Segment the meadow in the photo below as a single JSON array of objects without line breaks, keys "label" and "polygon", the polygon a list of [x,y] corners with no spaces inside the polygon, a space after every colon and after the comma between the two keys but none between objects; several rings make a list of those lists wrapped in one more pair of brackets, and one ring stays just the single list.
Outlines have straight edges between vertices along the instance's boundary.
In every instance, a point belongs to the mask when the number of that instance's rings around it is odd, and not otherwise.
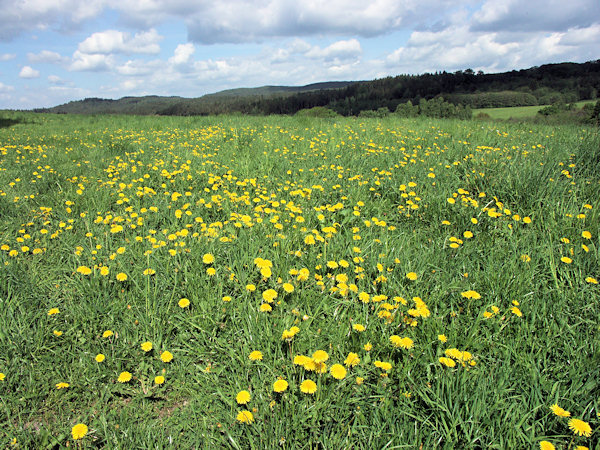
[{"label": "meadow", "polygon": [[[509,107],[487,108],[473,109],[473,115],[475,116],[480,113],[484,113],[488,115],[493,119],[515,119],[532,118],[536,116],[539,110],[550,105],[540,105],[536,106],[529,106]],[[586,101],[575,102],[576,108],[580,109],[585,105],[594,102]]]},{"label": "meadow", "polygon": [[597,448],[600,434],[600,268],[599,261],[600,139],[597,128],[400,118],[188,117],[79,116],[5,113],[0,137],[0,446],[12,448],[428,448]]}]

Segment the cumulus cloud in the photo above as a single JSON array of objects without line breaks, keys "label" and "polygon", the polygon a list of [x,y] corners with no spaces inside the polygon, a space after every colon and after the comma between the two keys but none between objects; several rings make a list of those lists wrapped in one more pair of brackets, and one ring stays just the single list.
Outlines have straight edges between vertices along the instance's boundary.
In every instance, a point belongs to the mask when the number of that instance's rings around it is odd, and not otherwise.
[{"label": "cumulus cloud", "polygon": [[185,44],[179,44],[176,48],[173,56],[169,60],[170,63],[176,65],[184,65],[190,62],[192,57],[195,52],[195,48],[193,43],[187,43]]},{"label": "cumulus cloud", "polygon": [[13,86],[5,85],[4,83],[0,82],[0,92],[4,93],[9,92],[15,91]]},{"label": "cumulus cloud", "polygon": [[321,35],[346,35],[375,36],[385,34],[400,28],[430,21],[431,11],[440,14],[444,11],[455,8],[457,3],[446,0],[376,0],[368,2],[360,0],[315,0],[299,2],[294,0],[235,0],[228,2],[208,2],[203,9],[189,15],[186,19],[190,39],[202,43],[260,41],[268,37],[279,37]]},{"label": "cumulus cloud", "polygon": [[343,40],[335,42],[321,50],[318,46],[313,47],[304,54],[308,57],[315,59],[322,59],[326,61],[338,61],[358,58],[362,54],[362,49],[360,43],[357,39],[352,39],[348,40]]},{"label": "cumulus cloud", "polygon": [[37,78],[40,76],[40,72],[36,70],[29,66],[23,66],[19,74],[20,79],[21,78],[30,79]]},{"label": "cumulus cloud", "polygon": [[160,52],[160,47],[158,43],[162,40],[162,36],[159,35],[156,30],[152,30],[140,32],[132,36],[130,33],[114,30],[108,30],[101,32],[94,33],[78,45],[78,52],[86,54],[112,54],[116,53],[135,54],[156,54]]},{"label": "cumulus cloud", "polygon": [[475,32],[467,25],[453,25],[440,31],[413,32],[405,45],[390,53],[385,60],[388,69],[394,69],[401,73],[418,73],[445,70],[451,71],[470,68],[487,72],[496,72],[528,67],[551,62],[573,61],[582,62],[597,57],[597,39],[600,35],[600,25],[595,25],[583,29],[575,28],[560,32],[545,33],[483,32]]},{"label": "cumulus cloud", "polygon": [[89,19],[99,16],[103,11],[110,9],[118,12],[122,22],[145,29],[173,19],[186,21],[190,40],[203,43],[259,41],[271,37],[282,37],[318,35],[349,35],[372,36],[386,34],[392,30],[430,21],[433,14],[438,16],[462,3],[471,3],[471,0],[374,0],[366,2],[362,0],[309,0],[300,2],[296,0],[232,0],[225,2],[217,2],[213,0],[200,0],[192,2],[185,0],[88,0],[0,0],[0,23],[6,24],[0,31],[0,39],[8,40],[25,31],[51,29],[70,29]]},{"label": "cumulus cloud", "polygon": [[472,29],[476,31],[523,31],[527,32],[538,31],[562,31],[573,27],[585,28],[600,21],[600,3],[596,0],[571,0],[566,2],[562,0],[529,0],[525,2],[518,0],[487,0],[482,6],[480,10],[474,13]]},{"label": "cumulus cloud", "polygon": [[65,84],[65,81],[58,76],[54,75],[49,75],[47,78],[50,83],[56,85],[61,85]]},{"label": "cumulus cloud", "polygon": [[87,54],[78,50],[74,52],[69,69],[73,71],[107,71],[115,66],[115,59],[113,55],[97,54]]},{"label": "cumulus cloud", "polygon": [[0,0],[0,22],[2,26],[0,30],[0,40],[12,40],[24,32],[35,30],[57,29],[67,30],[86,20],[97,16],[106,6],[106,0]]},{"label": "cumulus cloud", "polygon": [[58,53],[48,50],[44,50],[36,54],[32,53],[27,54],[28,61],[32,63],[41,63],[60,64],[68,62],[68,58],[62,56]]}]

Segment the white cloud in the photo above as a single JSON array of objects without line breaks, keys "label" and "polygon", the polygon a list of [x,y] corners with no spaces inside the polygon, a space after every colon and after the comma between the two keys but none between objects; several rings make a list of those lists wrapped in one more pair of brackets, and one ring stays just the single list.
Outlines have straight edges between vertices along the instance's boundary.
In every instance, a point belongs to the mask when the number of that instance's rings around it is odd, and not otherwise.
[{"label": "white cloud", "polygon": [[16,58],[16,54],[0,54],[0,61],[6,61],[11,60]]},{"label": "white cloud", "polygon": [[561,38],[560,43],[564,45],[579,47],[577,46],[586,46],[595,43],[600,45],[600,23],[598,23],[586,28],[576,28],[568,30]]},{"label": "white cloud", "polygon": [[600,26],[596,25],[584,29],[574,28],[563,32],[543,33],[509,33],[474,31],[470,29],[469,24],[452,26],[437,32],[413,32],[405,45],[390,53],[385,60],[388,70],[395,70],[400,73],[416,73],[431,72],[443,70],[452,71],[470,68],[487,72],[507,71],[552,62],[574,61],[581,62],[597,57],[597,40],[600,35]]},{"label": "white cloud", "polygon": [[130,33],[114,30],[108,30],[101,32],[94,33],[78,45],[78,51],[87,54],[109,54],[118,53],[133,54],[137,53],[142,54],[156,54],[160,52],[160,47],[158,43],[164,38],[153,29],[137,33],[132,37]]},{"label": "white cloud", "polygon": [[23,66],[19,74],[20,79],[21,78],[30,79],[37,78],[40,76],[40,72],[36,70],[29,66]]},{"label": "white cloud", "polygon": [[193,43],[187,43],[185,44],[179,44],[176,48],[174,52],[174,56],[169,59],[169,63],[176,65],[181,65],[188,64],[191,60],[192,57],[195,52],[195,48]]},{"label": "white cloud", "polygon": [[204,43],[260,41],[273,36],[283,37],[321,35],[343,35],[374,36],[386,34],[393,30],[431,22],[447,11],[474,0],[356,0],[230,0],[226,1],[202,0],[85,0],[0,0],[0,22],[4,25],[0,31],[0,39],[9,40],[22,33],[33,30],[57,29],[67,31],[81,25],[85,21],[97,17],[106,10],[116,11],[120,16],[120,21],[139,29],[144,29],[173,20],[185,21],[191,41]]},{"label": "white cloud", "polygon": [[336,61],[359,58],[362,53],[362,49],[360,43],[357,39],[352,39],[348,40],[343,40],[335,42],[321,50],[317,45],[305,53],[307,57],[315,59],[322,59],[326,61]]},{"label": "white cloud", "polygon": [[151,74],[154,72],[159,71],[163,72],[165,67],[164,62],[158,60],[149,62],[140,60],[129,60],[115,69],[120,74],[126,76],[146,76]]},{"label": "white cloud", "polygon": [[69,69],[73,71],[107,71],[115,66],[115,60],[112,55],[98,54],[89,54],[83,53],[78,50],[74,52]]},{"label": "white cloud", "polygon": [[567,29],[577,27],[586,28],[600,20],[600,2],[596,0],[529,0],[525,1],[513,0],[486,0],[479,11],[474,12],[472,28],[477,31],[523,31],[527,32],[538,31],[563,31]]},{"label": "white cloud", "polygon": [[348,35],[371,36],[383,35],[406,26],[430,22],[433,10],[435,16],[455,7],[460,3],[447,0],[375,0],[367,2],[363,0],[312,0],[299,2],[295,0],[259,0],[251,1],[236,0],[225,2],[211,2],[185,18],[191,40],[206,43],[260,41],[268,37],[306,36],[311,35]]},{"label": "white cloud", "polygon": [[106,6],[106,0],[0,0],[0,36],[0,40],[12,40],[24,32],[30,32],[36,30],[56,29],[67,30],[86,20],[97,16]]},{"label": "white cloud", "polygon": [[49,75],[47,78],[50,83],[56,85],[61,85],[65,84],[65,81],[58,76],[54,75]]},{"label": "white cloud", "polygon": [[60,64],[68,62],[68,58],[62,56],[58,53],[48,50],[44,50],[36,54],[32,53],[27,53],[28,61],[32,63],[43,63]]},{"label": "white cloud", "polygon": [[0,92],[4,93],[14,91],[14,87],[13,86],[5,85],[4,83],[0,82]]}]

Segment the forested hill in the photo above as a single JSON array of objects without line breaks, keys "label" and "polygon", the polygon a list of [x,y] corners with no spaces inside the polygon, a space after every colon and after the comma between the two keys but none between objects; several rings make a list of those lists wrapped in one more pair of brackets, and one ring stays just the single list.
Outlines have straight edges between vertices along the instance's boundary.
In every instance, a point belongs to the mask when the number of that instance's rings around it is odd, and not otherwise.
[{"label": "forested hill", "polygon": [[469,69],[452,73],[442,72],[419,75],[403,75],[369,81],[321,83],[299,87],[272,86],[250,89],[235,89],[195,98],[149,96],[145,97],[126,97],[120,100],[86,99],[39,111],[62,113],[106,113],[184,115],[200,115],[238,112],[248,114],[292,114],[300,110],[318,106],[326,107],[343,115],[357,115],[362,111],[376,110],[382,108],[394,111],[398,105],[409,101],[416,105],[422,99],[441,97],[452,103],[473,108],[539,105],[558,103],[567,103],[596,98],[600,92],[600,60],[580,63],[549,64],[522,70],[491,74],[476,73]]}]

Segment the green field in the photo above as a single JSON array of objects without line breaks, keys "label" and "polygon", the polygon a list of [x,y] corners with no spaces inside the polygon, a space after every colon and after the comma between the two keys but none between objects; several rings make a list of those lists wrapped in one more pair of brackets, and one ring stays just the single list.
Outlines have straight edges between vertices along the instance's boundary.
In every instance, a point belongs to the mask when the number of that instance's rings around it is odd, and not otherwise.
[{"label": "green field", "polygon": [[23,448],[380,448],[539,448],[550,443],[560,449],[598,448],[600,420],[600,213],[600,139],[597,128],[394,118],[190,117],[80,116],[3,113],[0,136],[0,446]]},{"label": "green field", "polygon": [[[477,114],[482,113],[488,114],[493,119],[518,119],[531,117],[535,117],[539,110],[549,105],[541,105],[537,106],[506,107],[502,108],[489,108],[473,109],[473,116],[477,116]],[[578,108],[582,108],[585,104],[594,103],[591,101],[582,101],[575,103]]]}]

